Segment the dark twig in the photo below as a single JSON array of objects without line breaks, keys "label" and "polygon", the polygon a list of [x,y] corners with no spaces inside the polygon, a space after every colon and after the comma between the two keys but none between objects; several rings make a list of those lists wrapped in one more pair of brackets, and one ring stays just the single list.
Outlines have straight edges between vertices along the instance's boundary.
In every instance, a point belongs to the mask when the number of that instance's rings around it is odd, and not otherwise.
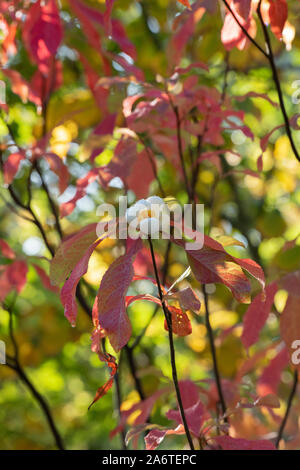
[{"label": "dark twig", "polygon": [[254,44],[257,49],[259,49],[262,54],[267,58],[268,58],[268,54],[267,53],[257,42],[248,32],[246,28],[242,25],[235,13],[227,1],[228,0],[222,0],[226,7],[233,17],[243,32],[252,43]]},{"label": "dark twig", "polygon": [[267,48],[267,52],[252,38],[248,32],[241,23],[232,9],[226,0],[222,0],[233,17],[244,33],[248,38],[255,46],[268,60],[272,71],[273,79],[277,92],[281,110],[283,117],[285,125],[286,132],[294,154],[297,160],[300,162],[300,156],[296,147],[292,134],[290,123],[284,102],[283,95],[277,70],[275,62],[275,59],[267,26],[265,24],[261,12],[261,0],[260,0],[257,8],[257,12],[262,28]]},{"label": "dark twig", "polygon": [[54,438],[56,445],[59,450],[65,450],[62,438],[56,426],[49,406],[47,402],[44,397],[40,394],[36,388],[30,380],[24,370],[20,362],[18,345],[14,334],[13,327],[13,313],[11,309],[6,307],[6,309],[9,315],[9,332],[11,340],[13,345],[14,351],[14,356],[12,357],[9,356],[9,361],[7,362],[7,366],[14,370],[18,375],[22,382],[25,384],[39,404],[45,416],[50,429]]},{"label": "dark twig", "polygon": [[285,125],[287,135],[291,145],[294,155],[300,163],[300,156],[297,149],[293,138],[289,120],[284,101],[282,91],[273,53],[271,42],[268,31],[267,27],[264,22],[262,17],[261,10],[261,0],[258,5],[257,12],[262,28],[264,35],[268,51],[267,55],[271,68],[273,76],[273,80],[276,88],[281,109]]},{"label": "dark twig", "polygon": [[276,447],[278,450],[280,442],[283,436],[284,431],[290,412],[293,400],[295,396],[297,388],[298,382],[298,371],[296,370],[295,369],[294,374],[293,385],[290,393],[288,399],[286,411],[283,419],[279,428],[279,429],[276,441]]},{"label": "dark twig", "polygon": [[[209,307],[208,300],[208,296],[205,289],[205,286],[202,286],[202,290],[204,298],[205,308],[205,316],[206,326],[208,333],[209,341],[213,362],[214,375],[215,377],[219,398],[223,415],[225,415],[227,409],[225,400],[222,388],[221,380],[218,365],[216,351],[213,332],[210,321]],[[225,420],[226,422],[226,417]]]},{"label": "dark twig", "polygon": [[175,350],[173,338],[172,322],[172,318],[164,300],[159,277],[158,271],[155,258],[153,245],[150,237],[149,239],[149,243],[153,266],[156,280],[158,288],[159,298],[160,298],[163,310],[168,328],[169,342],[170,353],[172,372],[173,381],[176,393],[177,399],[182,421],[185,431],[191,450],[194,450],[194,446],[187,422],[184,410],[181,394],[179,386],[177,372],[175,354]]}]

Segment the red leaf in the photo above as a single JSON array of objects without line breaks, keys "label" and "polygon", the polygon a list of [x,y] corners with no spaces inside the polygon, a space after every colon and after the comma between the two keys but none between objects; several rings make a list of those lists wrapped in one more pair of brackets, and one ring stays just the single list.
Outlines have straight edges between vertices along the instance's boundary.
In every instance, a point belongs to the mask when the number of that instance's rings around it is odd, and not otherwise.
[{"label": "red leaf", "polygon": [[[168,306],[168,309],[171,314],[172,320],[172,329],[173,333],[174,333],[181,337],[186,336],[192,333],[192,327],[189,319],[186,313],[182,311],[182,310],[175,307]],[[165,319],[164,326],[168,332],[168,328],[166,320]]]},{"label": "red leaf", "polygon": [[11,264],[3,266],[0,266],[0,301],[3,301],[8,294],[13,290],[16,290],[19,294],[24,287],[26,283],[27,273],[28,270],[27,265],[24,261],[18,260]]},{"label": "red leaf", "polygon": [[125,297],[134,275],[132,263],[135,256],[141,247],[141,240],[139,239],[127,247],[127,253],[114,261],[103,276],[93,309],[93,312],[97,312],[100,326],[104,329],[108,337],[113,348],[118,351],[127,343],[131,335],[131,325],[128,317],[126,311]]},{"label": "red leaf", "polygon": [[180,305],[183,310],[192,310],[193,312],[197,312],[200,310],[201,304],[199,299],[191,287],[186,288],[174,293],[168,294],[164,297],[167,299],[176,299],[179,301]]},{"label": "red leaf", "polygon": [[277,389],[280,383],[281,378],[281,374],[283,370],[287,365],[289,361],[289,356],[288,351],[285,346],[271,361],[269,365],[264,369],[262,374],[259,379],[257,388],[260,395],[264,396],[270,394],[277,394]]},{"label": "red leaf", "polygon": [[257,341],[259,337],[259,333],[265,324],[271,310],[274,301],[274,297],[278,289],[277,283],[273,282],[266,287],[265,293],[259,293],[253,300],[246,312],[243,321],[243,331],[241,339],[243,344],[247,349]]},{"label": "red leaf", "polygon": [[149,432],[145,438],[146,450],[155,450],[164,439],[166,435],[177,435],[184,434],[184,429],[182,425],[180,425],[175,429],[168,429],[162,430],[158,429],[152,430]]},{"label": "red leaf", "polygon": [[22,160],[26,159],[25,153],[20,151],[15,153],[10,154],[6,161],[4,163],[3,168],[4,176],[4,180],[5,184],[11,184],[13,180],[19,169],[20,164]]},{"label": "red leaf", "polygon": [[58,176],[59,190],[61,194],[63,193],[68,186],[69,176],[69,174],[68,167],[65,165],[60,157],[54,153],[47,153],[43,156],[48,162],[51,170]]},{"label": "red leaf", "polygon": [[61,293],[61,301],[64,307],[64,313],[66,317],[74,328],[76,324],[77,310],[76,297],[76,289],[79,282],[82,276],[87,272],[89,260],[92,253],[97,246],[101,240],[96,240],[86,251],[83,256],[73,269],[70,276],[62,288]]},{"label": "red leaf", "polygon": [[[190,431],[197,437],[199,437],[201,428],[206,418],[206,411],[204,405],[199,399],[195,404],[188,408],[185,408],[185,414],[188,426]],[[183,424],[182,421],[180,412],[176,410],[169,410],[166,414],[167,418],[175,421],[179,424]]]},{"label": "red leaf", "polygon": [[98,389],[94,398],[93,401],[88,408],[89,409],[90,409],[92,405],[96,402],[108,392],[112,386],[114,381],[114,377],[117,371],[117,366],[115,357],[107,353],[105,353],[99,352],[99,356],[100,360],[106,363],[110,370],[110,377],[106,383]]},{"label": "red leaf", "polygon": [[181,4],[185,6],[189,9],[191,9],[191,4],[190,6],[189,0],[178,0]]},{"label": "red leaf", "polygon": [[278,39],[282,39],[282,32],[286,21],[288,16],[288,8],[286,0],[270,0],[269,14],[271,29],[274,34]]},{"label": "red leaf", "polygon": [[114,177],[118,177],[125,181],[126,181],[130,174],[132,169],[133,164],[136,160],[137,156],[136,147],[136,142],[131,138],[121,138],[116,147],[114,153],[112,160],[105,166],[99,168],[99,174],[101,183],[105,189],[107,188],[109,183]]},{"label": "red leaf", "polygon": [[288,349],[291,359],[294,351],[293,343],[300,340],[300,326],[299,303],[299,297],[289,295],[284,309],[280,317],[280,328],[281,336],[285,343]]},{"label": "red leaf", "polygon": [[114,2],[114,0],[106,0],[106,9],[104,15],[104,24],[105,32],[107,36],[111,36],[112,31],[111,16],[112,11]]},{"label": "red leaf", "polygon": [[[238,24],[235,20],[230,12],[227,12],[225,18],[221,33],[221,38],[222,42],[227,50],[231,50],[232,48],[236,47],[241,50],[244,49],[247,42],[247,38]],[[239,21],[244,27],[248,31],[250,28],[250,20],[245,21],[242,17],[238,16]]]},{"label": "red leaf", "polygon": [[229,436],[218,436],[214,438],[214,439],[217,444],[220,445],[223,450],[276,450],[275,446],[271,441],[265,440],[253,440],[241,439],[233,438]]},{"label": "red leaf", "polygon": [[96,241],[97,237],[96,230],[98,224],[94,223],[86,226],[76,233],[69,236],[62,242],[50,264],[50,280],[53,285],[59,285],[66,280],[68,276],[82,257],[91,244]]},{"label": "red leaf", "polygon": [[[248,259],[239,259],[228,254],[224,249],[222,245],[208,236],[204,236],[204,245],[201,249],[195,250],[186,250],[191,268],[196,278],[199,282],[204,284],[211,283],[221,283],[230,288],[234,296],[239,302],[250,303],[250,296],[251,286],[249,281],[243,272],[245,270],[258,280],[264,289],[265,281],[264,274],[262,269],[255,261]],[[177,244],[184,247],[184,243],[179,240],[172,240]],[[189,233],[193,237],[189,230],[185,227],[184,229],[188,237]]]},{"label": "red leaf", "polygon": [[235,10],[238,14],[240,16],[244,19],[247,20],[250,14],[252,0],[233,0],[233,5]]},{"label": "red leaf", "polygon": [[[147,197],[149,193],[149,189],[150,183],[154,180],[155,176],[154,170],[156,167],[155,159],[152,160],[153,164],[151,162],[148,155],[146,150],[144,150],[138,154],[132,166],[131,171],[129,175],[126,179],[127,184],[129,189],[133,190],[136,195],[136,199],[141,199]],[[151,151],[149,148],[148,150],[150,153]]]},{"label": "red leaf", "polygon": [[300,271],[297,271],[290,273],[285,276],[282,278],[280,283],[283,289],[287,290],[287,292],[291,295],[296,297],[300,297]]},{"label": "red leaf", "polygon": [[8,69],[2,69],[2,71],[10,80],[10,82],[13,93],[17,94],[21,99],[24,103],[26,103],[28,98],[29,92],[29,83],[22,77],[20,73],[14,70]]},{"label": "red leaf", "polygon": [[[107,104],[106,104],[109,93],[108,90],[98,84],[99,78],[99,74],[93,69],[84,55],[79,53],[81,63],[83,64],[87,84],[91,90],[94,96],[95,100],[97,104],[104,114],[107,112]],[[100,153],[98,151],[97,155]]]},{"label": "red leaf", "polygon": [[94,168],[88,172],[85,176],[77,180],[76,188],[77,188],[75,196],[70,200],[60,205],[60,217],[62,218],[67,216],[71,214],[75,208],[77,201],[84,197],[86,193],[86,190],[89,184],[90,184],[98,178],[99,172],[99,168]]},{"label": "red leaf", "polygon": [[1,255],[9,259],[13,259],[15,258],[15,254],[13,250],[10,247],[4,240],[0,239],[0,249]]},{"label": "red leaf", "polygon": [[50,279],[46,272],[39,266],[35,264],[33,264],[33,265],[45,288],[55,293],[59,293],[59,290],[57,286],[53,286],[50,281]]},{"label": "red leaf", "polygon": [[137,413],[139,410],[139,413],[132,423],[134,426],[138,426],[144,424],[147,420],[151,413],[153,407],[159,397],[169,391],[169,388],[164,388],[156,391],[150,396],[145,399],[138,402],[133,405],[127,410],[121,411],[121,416],[120,421],[117,427],[110,432],[110,438],[113,438],[115,435],[123,430],[128,420],[133,413]]},{"label": "red leaf", "polygon": [[50,64],[56,53],[63,36],[63,32],[60,20],[59,13],[55,0],[48,0],[46,3],[39,0],[31,6],[27,14],[27,17],[23,29],[23,39],[29,53],[30,53],[33,60],[38,66],[40,71],[46,76],[49,72]]}]

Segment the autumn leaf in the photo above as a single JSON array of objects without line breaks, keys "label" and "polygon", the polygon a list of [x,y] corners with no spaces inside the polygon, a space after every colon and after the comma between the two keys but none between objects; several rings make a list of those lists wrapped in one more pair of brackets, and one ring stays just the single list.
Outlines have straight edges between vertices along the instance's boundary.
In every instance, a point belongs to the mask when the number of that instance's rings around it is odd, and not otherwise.
[{"label": "autumn leaf", "polygon": [[251,6],[252,0],[233,0],[233,5],[235,9],[239,16],[240,16],[244,19],[247,20],[249,16],[251,10]]},{"label": "autumn leaf", "polygon": [[93,222],[93,224],[88,225],[76,233],[71,235],[64,240],[56,252],[54,257],[50,265],[50,279],[52,284],[57,286],[67,279],[68,276],[72,270],[80,260],[84,253],[88,248],[97,238],[96,230],[97,224]]},{"label": "autumn leaf", "polygon": [[282,33],[288,14],[288,8],[286,0],[270,0],[269,14],[271,29],[274,34],[278,39],[282,39]]},{"label": "autumn leaf", "polygon": [[265,440],[252,440],[235,438],[228,436],[218,436],[213,439],[223,450],[276,450],[275,446],[271,441]]},{"label": "autumn leaf", "polygon": [[[186,249],[185,244],[181,240],[173,239],[174,243],[184,248],[187,254],[188,260],[194,275],[199,282],[203,284],[217,283],[221,283],[230,288],[234,296],[239,302],[246,303],[250,303],[251,284],[243,271],[244,270],[253,276],[261,285],[264,290],[265,284],[265,279],[263,270],[257,263],[250,259],[243,259],[237,258],[228,254],[220,243],[205,235],[204,238],[204,246],[200,249]],[[190,230],[185,227],[186,236],[194,236]]]},{"label": "autumn leaf", "polygon": [[28,268],[26,262],[19,260],[15,260],[12,264],[0,266],[0,301],[3,301],[10,292],[14,289],[18,294],[22,291],[26,283],[27,278],[27,274]]},{"label": "autumn leaf", "polygon": [[253,345],[258,340],[260,332],[266,322],[272,307],[274,301],[274,297],[278,289],[277,283],[273,282],[267,286],[264,293],[259,293],[253,300],[251,304],[248,308],[244,316],[243,323],[243,331],[241,339],[246,349]]},{"label": "autumn leaf", "polygon": [[289,360],[289,356],[287,348],[283,347],[263,370],[261,375],[258,381],[257,389],[259,394],[264,396],[271,393],[276,395],[279,384],[281,380],[281,374],[284,369],[288,364]]},{"label": "autumn leaf", "polygon": [[293,342],[299,341],[300,337],[300,327],[299,304],[299,297],[289,295],[284,309],[281,315],[280,320],[280,328],[281,336],[285,343],[288,349],[291,360],[294,350]]},{"label": "autumn leaf", "polygon": [[89,405],[88,409],[89,411],[93,404],[94,404],[108,392],[112,386],[114,381],[114,377],[117,372],[117,365],[115,357],[107,353],[99,352],[98,356],[102,362],[105,362],[108,367],[110,371],[110,377],[106,383],[103,386],[99,387],[93,400],[91,404]]},{"label": "autumn leaf", "polygon": [[59,11],[55,0],[48,0],[46,3],[39,0],[33,4],[28,11],[25,23],[23,29],[23,39],[29,53],[34,61],[38,66],[41,72],[46,76],[49,72],[50,64],[53,57],[56,53],[62,39],[63,33],[59,15]]},{"label": "autumn leaf", "polygon": [[74,328],[76,324],[77,311],[76,296],[76,289],[79,282],[82,276],[87,272],[89,260],[93,252],[100,242],[102,240],[97,240],[90,245],[79,261],[74,267],[68,279],[63,286],[61,292],[60,296],[62,304],[64,307],[64,313],[66,317]]},{"label": "autumn leaf", "polygon": [[19,169],[21,161],[25,159],[26,157],[25,153],[21,151],[18,152],[10,154],[6,161],[5,161],[3,166],[4,176],[4,180],[5,184],[11,184],[13,180]]},{"label": "autumn leaf", "polygon": [[[168,310],[171,314],[172,324],[172,331],[179,336],[183,337],[184,336],[190,335],[192,332],[192,327],[189,319],[186,313],[180,309],[176,308],[177,307],[168,306]],[[168,332],[168,328],[166,320],[165,319],[164,326]]]},{"label": "autumn leaf", "polygon": [[93,311],[98,313],[99,324],[106,333],[113,348],[118,351],[127,343],[131,335],[131,325],[128,317],[126,313],[126,294],[134,275],[133,266],[133,260],[138,251],[141,249],[141,239],[134,241],[128,241],[126,254],[115,260],[110,266],[102,278],[99,290],[94,304]]}]

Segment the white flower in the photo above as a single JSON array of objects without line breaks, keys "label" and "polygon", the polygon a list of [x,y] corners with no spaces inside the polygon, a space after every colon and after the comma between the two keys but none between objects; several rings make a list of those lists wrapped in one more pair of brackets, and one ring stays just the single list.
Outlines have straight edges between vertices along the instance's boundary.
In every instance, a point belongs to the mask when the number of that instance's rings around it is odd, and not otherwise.
[{"label": "white flower", "polygon": [[163,216],[169,215],[169,211],[168,207],[162,198],[155,196],[151,196],[151,197],[137,201],[134,205],[127,209],[126,214],[126,220],[128,224],[140,231],[142,235],[149,236],[153,238],[158,238],[159,233],[162,226],[162,222]]}]

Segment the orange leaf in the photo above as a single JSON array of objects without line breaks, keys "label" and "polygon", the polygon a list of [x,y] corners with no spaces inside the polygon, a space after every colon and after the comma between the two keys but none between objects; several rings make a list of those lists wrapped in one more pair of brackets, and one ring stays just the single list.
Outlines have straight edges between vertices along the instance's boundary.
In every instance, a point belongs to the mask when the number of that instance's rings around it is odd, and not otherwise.
[{"label": "orange leaf", "polygon": [[[181,310],[181,309],[174,307],[168,307],[169,312],[171,313],[172,319],[172,328],[173,332],[179,336],[186,336],[192,333],[192,329],[190,321],[186,313]],[[168,331],[168,328],[166,320],[164,325],[166,330]]]}]

